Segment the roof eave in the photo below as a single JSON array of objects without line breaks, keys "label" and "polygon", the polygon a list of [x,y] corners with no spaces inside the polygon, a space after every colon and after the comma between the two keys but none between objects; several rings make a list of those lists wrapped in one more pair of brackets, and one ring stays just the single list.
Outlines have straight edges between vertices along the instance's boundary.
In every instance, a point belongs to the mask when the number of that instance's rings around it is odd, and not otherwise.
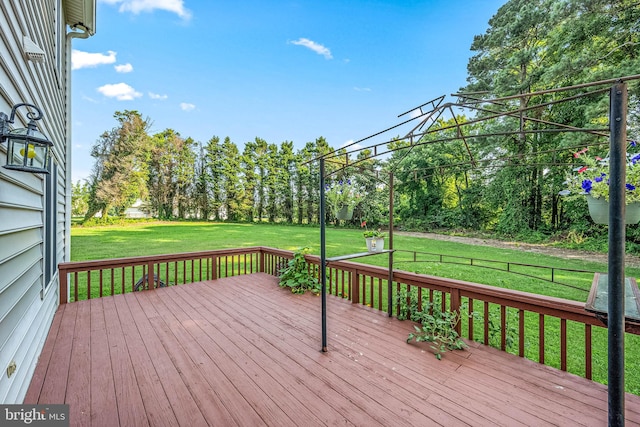
[{"label": "roof eave", "polygon": [[95,34],[96,28],[96,0],[63,0],[66,24],[73,28],[79,28],[84,30],[91,36]]}]

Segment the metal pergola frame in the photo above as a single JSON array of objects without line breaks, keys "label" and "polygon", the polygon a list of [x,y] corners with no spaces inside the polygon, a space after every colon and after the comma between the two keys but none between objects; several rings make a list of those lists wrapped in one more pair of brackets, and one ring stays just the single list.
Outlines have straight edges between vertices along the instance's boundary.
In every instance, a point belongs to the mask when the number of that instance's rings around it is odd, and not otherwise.
[{"label": "metal pergola frame", "polygon": [[[627,127],[626,122],[628,98],[627,82],[640,79],[640,74],[624,77],[587,83],[565,87],[490,99],[482,99],[482,93],[457,93],[451,95],[462,100],[455,103],[444,103],[445,95],[441,96],[402,113],[398,117],[416,113],[415,117],[403,121],[393,126],[349,144],[341,149],[320,156],[313,160],[320,162],[320,182],[321,266],[320,270],[322,289],[322,351],[327,352],[326,297],[326,271],[327,267],[325,225],[325,162],[329,161],[340,166],[334,173],[371,159],[395,152],[407,150],[396,166],[416,147],[421,145],[462,140],[470,156],[470,165],[477,166],[468,147],[469,140],[482,137],[575,132],[591,134],[596,137],[609,137],[610,153],[610,203],[608,240],[609,244],[608,264],[608,413],[610,426],[624,426],[624,375],[625,295],[624,291],[625,271],[625,191]],[[608,92],[610,97],[609,129],[580,128],[527,116],[527,112],[592,95]],[[520,123],[519,129],[508,132],[485,134],[464,134],[464,126],[502,117],[518,118]],[[550,94],[564,93],[593,88],[589,91],[547,102],[505,111],[485,108],[480,104],[489,104],[504,107],[506,101],[527,99]],[[359,144],[411,123],[419,120],[402,139],[395,138],[360,148]],[[453,110],[454,106],[490,114],[461,124],[457,120]],[[452,114],[455,124],[445,127],[432,128],[438,119],[447,111]],[[392,243],[393,215],[393,166],[390,181],[390,207],[389,230]],[[424,136],[444,131],[456,129],[456,136],[432,139],[428,141],[422,140]],[[523,125],[528,121],[556,127],[549,129],[526,130]],[[348,155],[370,149],[370,153],[350,163]],[[408,145],[397,148],[387,148],[388,144],[399,140],[409,140]],[[390,270],[392,271],[392,252],[390,252]],[[389,278],[390,286],[393,278],[391,273]],[[344,156],[343,162],[337,159]]]}]

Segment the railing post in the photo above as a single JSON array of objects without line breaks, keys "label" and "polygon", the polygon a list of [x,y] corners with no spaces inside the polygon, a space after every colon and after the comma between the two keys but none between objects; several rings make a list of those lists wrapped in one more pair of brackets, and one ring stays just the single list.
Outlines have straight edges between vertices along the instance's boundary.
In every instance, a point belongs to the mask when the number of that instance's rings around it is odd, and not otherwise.
[{"label": "railing post", "polygon": [[154,289],[155,285],[154,284],[155,280],[154,279],[154,269],[153,262],[148,262],[147,265],[147,281],[146,279],[147,285],[147,289]]},{"label": "railing post", "polygon": [[451,312],[459,314],[457,322],[455,326],[455,329],[459,336],[461,336],[461,317],[460,313],[461,301],[460,290],[457,288],[452,288],[450,291],[450,308]]},{"label": "railing post", "polygon": [[68,303],[69,288],[68,281],[68,273],[66,268],[61,268],[59,264],[58,268],[59,270],[59,303],[64,304]]},{"label": "railing post", "polygon": [[212,268],[211,272],[212,280],[217,280],[218,278],[218,273],[217,269],[218,257],[215,255],[213,255],[211,259],[212,261]]},{"label": "railing post", "polygon": [[352,270],[350,275],[351,291],[351,293],[350,298],[352,303],[355,304],[359,303],[359,275],[356,270]]},{"label": "railing post", "polygon": [[260,250],[259,265],[259,272],[264,273],[265,271],[265,254],[263,249]]}]

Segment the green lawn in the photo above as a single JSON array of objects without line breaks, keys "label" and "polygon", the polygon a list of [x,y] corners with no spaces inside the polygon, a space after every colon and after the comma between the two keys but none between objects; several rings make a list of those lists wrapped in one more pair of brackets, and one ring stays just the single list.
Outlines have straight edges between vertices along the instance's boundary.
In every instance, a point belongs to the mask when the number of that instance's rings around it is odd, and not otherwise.
[{"label": "green lawn", "polygon": [[[253,246],[266,246],[289,250],[307,246],[311,248],[311,253],[319,255],[320,249],[319,228],[285,225],[211,223],[207,222],[143,222],[117,226],[91,227],[72,227],[71,259],[75,261],[185,252]],[[580,290],[514,274],[483,268],[436,262],[438,257],[418,256],[422,262],[413,262],[413,254],[398,251],[394,258],[395,268],[403,270],[463,280],[582,301],[586,301],[593,274],[556,272],[556,280],[576,287]],[[425,252],[488,260],[497,260],[562,268],[606,272],[606,265],[586,260],[567,260],[540,254],[481,246],[468,245],[452,242],[405,236],[394,236],[394,249]],[[365,251],[365,243],[360,230],[350,229],[337,229],[329,227],[326,234],[327,257]],[[387,256],[361,258],[358,262],[386,266]],[[547,276],[551,273],[518,267],[524,273]],[[640,268],[627,268],[627,275],[640,278]],[[492,265],[477,260],[475,264]]]},{"label": "green lawn", "polygon": [[[289,250],[307,246],[311,248],[311,253],[320,255],[319,227],[255,224],[237,224],[194,222],[142,222],[125,225],[97,227],[72,227],[71,257],[74,261],[186,252],[254,246],[266,246]],[[396,269],[422,273],[581,301],[586,301],[593,274],[556,272],[556,279],[564,283],[572,284],[573,288],[514,274],[483,268],[437,262],[439,258],[419,257],[423,262],[414,263],[412,253],[396,252],[394,265]],[[606,265],[587,260],[569,260],[533,253],[406,236],[394,236],[394,249],[416,251],[487,260],[496,260],[561,268],[606,272]],[[361,230],[329,228],[327,229],[326,244],[328,257],[366,251]],[[640,395],[640,363],[635,355],[640,354],[640,336],[626,335],[626,390]],[[594,380],[607,382],[606,329],[594,327]],[[569,321],[569,370],[577,374],[581,372],[584,329]],[[547,364],[558,367],[559,347],[554,337],[559,335],[559,325],[556,319],[549,319],[546,325]],[[526,352],[528,357],[537,360],[537,315],[528,313],[526,319]],[[386,266],[387,256],[373,256],[355,260],[359,262]],[[640,277],[640,268],[627,268],[627,276]],[[521,271],[527,274],[540,274],[521,266]],[[477,260],[477,264],[492,265]],[[576,351],[572,350],[575,341]]]}]

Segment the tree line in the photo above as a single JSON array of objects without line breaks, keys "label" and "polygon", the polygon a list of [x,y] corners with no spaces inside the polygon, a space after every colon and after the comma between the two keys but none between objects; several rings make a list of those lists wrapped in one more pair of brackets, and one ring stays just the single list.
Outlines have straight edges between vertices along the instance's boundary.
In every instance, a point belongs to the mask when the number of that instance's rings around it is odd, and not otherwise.
[{"label": "tree line", "polygon": [[[521,95],[475,111],[473,118],[460,115],[450,119],[441,118],[431,127],[442,131],[422,135],[421,142],[435,142],[396,152],[385,160],[370,159],[367,150],[356,155],[362,169],[347,169],[331,174],[328,183],[354,176],[365,197],[356,209],[352,225],[364,219],[374,224],[388,222],[388,189],[370,170],[394,170],[395,223],[408,228],[426,230],[435,228],[489,230],[511,235],[569,233],[585,237],[596,232],[586,213],[584,199],[567,200],[558,195],[568,174],[572,173],[574,147],[593,145],[596,137],[578,133],[535,133],[547,122],[582,128],[607,128],[608,100],[596,95],[529,111],[527,107],[548,99],[527,94],[549,89],[637,74],[640,69],[640,7],[636,0],[510,0],[491,19],[486,33],[476,36],[470,48],[474,54],[468,62],[468,84],[459,91],[484,99]],[[204,144],[169,129],[149,136],[149,120],[136,111],[115,112],[116,128],[103,133],[93,147],[94,169],[87,183],[74,185],[74,209],[88,218],[99,212],[104,215],[121,215],[137,198],[146,201],[149,212],[160,219],[187,218],[239,221],[278,221],[303,224],[318,222],[319,188],[319,166],[310,160],[334,150],[322,136],[296,150],[291,140],[276,144],[257,138],[239,147],[230,138],[213,136]],[[514,109],[526,110],[528,119],[510,116],[481,121],[466,128],[466,132],[491,135],[461,143],[456,124]],[[640,90],[636,80],[629,83],[629,136],[634,139],[640,129]],[[594,155],[606,156],[606,145],[592,148]],[[395,139],[388,146],[399,149],[409,142]],[[330,174],[340,166],[328,163]],[[506,136],[506,128],[519,130]],[[327,212],[327,219],[333,222],[332,212]],[[453,141],[441,142],[448,134]]]},{"label": "tree line", "polygon": [[[197,219],[212,220],[285,222],[303,224],[317,223],[319,206],[319,165],[311,161],[320,155],[334,151],[322,136],[297,151],[292,141],[284,141],[278,145],[259,138],[245,143],[242,150],[228,137],[212,136],[205,144],[181,136],[178,132],[168,129],[152,135],[148,133],[151,119],[143,117],[138,111],[125,110],[114,114],[118,125],[111,130],[103,133],[94,145],[91,154],[95,161],[91,175],[86,182],[74,184],[74,215],[83,215],[87,219],[94,217],[123,216],[127,208],[138,200],[144,201],[143,207],[150,215],[159,219]],[[377,190],[366,178],[360,178],[361,188],[371,190],[370,202],[359,205],[359,217],[378,199]],[[381,219],[377,213],[373,217]]]}]

